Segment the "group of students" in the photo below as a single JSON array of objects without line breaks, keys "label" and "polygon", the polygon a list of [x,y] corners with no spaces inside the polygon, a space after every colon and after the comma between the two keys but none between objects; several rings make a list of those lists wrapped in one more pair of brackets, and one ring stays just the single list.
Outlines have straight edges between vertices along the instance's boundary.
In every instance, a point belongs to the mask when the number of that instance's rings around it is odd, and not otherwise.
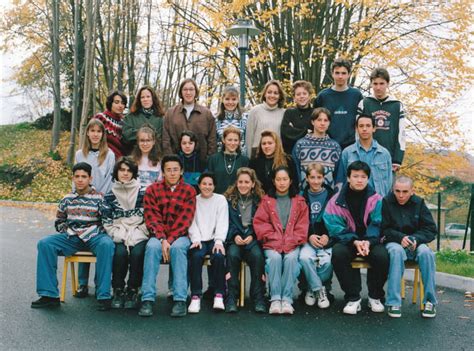
[{"label": "group of students", "polygon": [[[293,314],[293,290],[300,276],[306,304],[327,308],[333,299],[330,293],[333,268],[345,294],[344,314],[356,314],[360,309],[361,280],[359,271],[350,266],[355,256],[365,257],[373,267],[368,271],[369,306],[373,312],[384,312],[385,293],[383,287],[388,277],[388,313],[392,318],[401,316],[400,280],[406,258],[419,261],[425,292],[423,317],[435,317],[436,309],[434,256],[426,244],[434,239],[436,227],[424,201],[413,193],[411,178],[399,175],[393,183],[392,174],[399,171],[405,147],[403,106],[399,101],[388,96],[389,74],[384,68],[375,68],[370,77],[374,96],[364,98],[359,90],[348,86],[350,62],[338,58],[331,67],[334,85],[320,92],[311,108],[312,85],[304,80],[293,84],[295,108],[283,109],[285,98],[280,82],[268,81],[262,92],[262,102],[246,114],[240,109],[238,91],[233,87],[225,87],[217,117],[196,102],[200,90],[194,80],[186,79],[179,86],[180,103],[164,112],[156,93],[150,86],[139,89],[129,114],[122,118],[128,100],[121,92],[114,92],[107,99],[107,110],[91,119],[86,130],[86,139],[73,168],[73,192],[60,201],[56,223],[57,234],[44,238],[38,243],[37,288],[40,299],[31,303],[34,308],[59,306],[56,272],[57,255],[70,255],[79,250],[89,249],[97,256],[96,293],[100,310],[115,308],[139,308],[139,316],[151,316],[156,295],[156,279],[162,262],[170,262],[169,290],[174,302],[171,315],[176,317],[199,312],[202,298],[202,266],[206,255],[210,255],[209,286],[216,310],[237,311],[240,262],[245,259],[251,270],[251,297],[257,313]],[[77,297],[88,296],[88,267],[81,266]],[[264,296],[268,282],[270,306]],[[186,306],[189,284],[191,292],[190,305]]]}]

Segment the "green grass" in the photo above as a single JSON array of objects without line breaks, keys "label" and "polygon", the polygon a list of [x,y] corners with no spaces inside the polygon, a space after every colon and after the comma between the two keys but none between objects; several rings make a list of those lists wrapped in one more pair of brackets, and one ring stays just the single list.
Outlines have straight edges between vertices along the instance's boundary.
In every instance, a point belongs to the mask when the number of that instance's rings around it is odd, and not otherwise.
[{"label": "green grass", "polygon": [[473,278],[474,278],[474,257],[467,252],[462,250],[457,250],[445,249],[436,253],[436,265],[437,271],[452,274]]}]

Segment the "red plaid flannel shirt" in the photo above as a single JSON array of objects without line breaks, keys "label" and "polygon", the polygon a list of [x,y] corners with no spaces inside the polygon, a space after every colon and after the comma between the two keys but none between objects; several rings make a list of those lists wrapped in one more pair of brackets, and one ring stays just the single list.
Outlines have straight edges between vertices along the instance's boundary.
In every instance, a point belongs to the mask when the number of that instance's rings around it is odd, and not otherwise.
[{"label": "red plaid flannel shirt", "polygon": [[144,200],[144,216],[146,225],[149,231],[159,239],[166,239],[170,244],[179,237],[188,235],[188,230],[193,220],[196,206],[196,194],[195,190],[191,185],[187,184],[181,179],[176,186],[174,191],[163,181],[154,183],[147,188]]}]

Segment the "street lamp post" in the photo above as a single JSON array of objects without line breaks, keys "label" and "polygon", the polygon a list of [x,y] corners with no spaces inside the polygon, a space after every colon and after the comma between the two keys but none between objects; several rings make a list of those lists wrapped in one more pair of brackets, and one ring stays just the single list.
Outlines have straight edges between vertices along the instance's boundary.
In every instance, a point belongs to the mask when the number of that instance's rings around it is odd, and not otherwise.
[{"label": "street lamp post", "polygon": [[245,95],[246,91],[245,82],[245,67],[246,55],[249,48],[249,37],[258,35],[261,31],[257,28],[256,28],[252,20],[238,19],[236,24],[232,25],[230,28],[226,29],[226,33],[232,36],[238,36],[239,40],[238,44],[238,48],[240,53],[240,103],[241,107],[245,107]]}]

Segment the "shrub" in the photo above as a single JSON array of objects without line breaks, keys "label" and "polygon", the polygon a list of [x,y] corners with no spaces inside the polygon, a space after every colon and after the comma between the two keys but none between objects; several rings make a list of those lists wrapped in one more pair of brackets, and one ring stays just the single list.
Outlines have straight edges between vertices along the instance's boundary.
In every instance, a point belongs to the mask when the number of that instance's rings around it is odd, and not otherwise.
[{"label": "shrub", "polygon": [[[51,130],[53,125],[53,118],[54,114],[55,113],[51,112],[35,120],[32,124],[35,128],[43,130]],[[61,122],[60,129],[63,131],[69,131],[71,127],[71,120],[72,116],[71,112],[63,109],[61,109]]]}]

